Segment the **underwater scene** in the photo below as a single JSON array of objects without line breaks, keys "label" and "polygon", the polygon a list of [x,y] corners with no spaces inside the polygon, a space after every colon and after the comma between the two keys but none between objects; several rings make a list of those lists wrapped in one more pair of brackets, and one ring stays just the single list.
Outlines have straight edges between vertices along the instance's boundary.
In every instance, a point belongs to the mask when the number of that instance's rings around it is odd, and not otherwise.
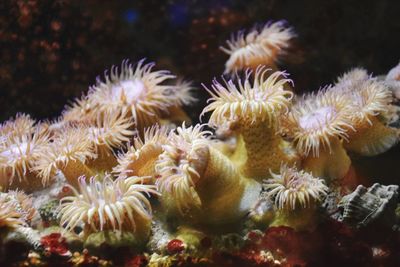
[{"label": "underwater scene", "polygon": [[105,266],[143,267],[204,266],[220,267],[299,266],[400,266],[400,52],[400,22],[398,1],[347,1],[327,1],[197,0],[143,1],[5,0],[0,5],[0,266]]}]

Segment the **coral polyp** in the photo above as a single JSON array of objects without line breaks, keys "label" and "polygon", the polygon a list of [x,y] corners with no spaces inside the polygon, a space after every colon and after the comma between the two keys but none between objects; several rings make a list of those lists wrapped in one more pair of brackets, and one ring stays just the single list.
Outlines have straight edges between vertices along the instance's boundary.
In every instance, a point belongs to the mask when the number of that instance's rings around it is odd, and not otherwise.
[{"label": "coral polyp", "polygon": [[284,85],[292,81],[286,78],[285,72],[274,72],[268,76],[269,70],[263,67],[258,67],[253,79],[250,77],[251,71],[247,71],[245,79],[243,82],[238,78],[237,86],[232,80],[227,81],[224,86],[215,80],[212,85],[213,91],[207,89],[211,96],[209,105],[205,107],[202,114],[208,112],[212,112],[209,120],[209,125],[215,127],[229,123],[233,134],[237,137],[237,147],[232,156],[232,160],[237,161],[246,176],[261,180],[269,175],[268,169],[278,170],[281,162],[293,162],[297,160],[295,153],[286,153],[291,150],[291,145],[283,140],[278,134],[279,117],[287,113],[291,104],[292,92],[285,90]]},{"label": "coral polyp", "polygon": [[[72,187],[74,195],[65,197],[61,200],[60,223],[66,230],[73,231],[76,226],[83,226],[84,235],[90,233],[109,229],[110,230],[143,231],[148,234],[151,217],[151,205],[148,198],[151,194],[157,195],[158,193],[153,185],[144,184],[145,177],[136,177],[118,178],[114,181],[110,176],[106,176],[99,182],[100,177],[91,177],[88,183],[85,177],[79,177],[79,191]],[[139,233],[140,236],[145,233]]]},{"label": "coral polyp", "polygon": [[220,47],[220,49],[230,56],[225,65],[225,73],[234,73],[239,70],[250,68],[254,70],[260,65],[265,65],[276,70],[276,63],[285,53],[290,44],[290,42],[296,35],[291,27],[287,26],[285,21],[279,21],[275,22],[269,22],[260,27],[256,26],[246,33],[243,31],[239,31],[237,35],[233,35],[230,40],[227,41],[227,47]]},{"label": "coral polyp", "polygon": [[143,59],[134,66],[126,60],[122,62],[120,69],[113,66],[109,74],[105,71],[105,82],[98,79],[96,85],[92,86],[88,96],[89,100],[92,105],[97,105],[101,112],[118,109],[124,111],[128,110],[138,129],[143,129],[156,123],[160,122],[161,118],[168,114],[168,110],[183,103],[188,103],[193,99],[190,94],[191,87],[184,83],[177,86],[169,84],[175,77],[169,71],[163,70],[154,71],[154,63],[145,64]]},{"label": "coral polyp", "polygon": [[279,174],[271,173],[272,178],[265,181],[264,186],[267,191],[268,196],[273,199],[277,208],[282,209],[294,210],[298,208],[308,208],[313,206],[317,203],[321,201],[322,197],[326,195],[328,188],[322,179],[313,177],[311,173],[308,173],[303,170],[299,170],[295,168],[282,165]]},{"label": "coral polyp", "polygon": [[17,133],[21,134],[26,133],[33,133],[35,128],[34,126],[36,122],[35,120],[31,118],[29,114],[26,114],[20,113],[16,115],[15,119],[12,119],[8,120],[0,125],[0,134],[3,136],[11,134],[12,135]]}]

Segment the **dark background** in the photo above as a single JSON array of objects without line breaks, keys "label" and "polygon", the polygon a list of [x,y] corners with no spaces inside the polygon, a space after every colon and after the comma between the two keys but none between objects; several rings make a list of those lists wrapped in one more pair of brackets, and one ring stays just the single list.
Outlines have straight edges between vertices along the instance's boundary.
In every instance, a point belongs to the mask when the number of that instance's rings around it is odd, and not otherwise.
[{"label": "dark background", "polygon": [[[385,73],[400,61],[400,1],[379,0],[347,1],[329,0],[290,1],[279,0],[223,0],[207,1],[203,0],[171,1],[148,0],[134,1],[9,0],[0,2],[0,121],[5,120],[19,112],[29,113],[36,119],[54,118],[59,115],[65,104],[80,96],[95,82],[96,76],[100,75],[113,64],[119,65],[124,58],[135,62],[144,57],[157,63],[157,68],[170,70],[193,81],[198,90],[199,103],[187,109],[191,117],[196,121],[207,97],[201,83],[209,85],[213,77],[221,76],[227,56],[218,49],[231,35],[241,29],[252,27],[256,23],[285,19],[299,35],[282,67],[290,73],[298,92],[311,91],[334,81],[337,76],[353,67],[363,66],[376,75]],[[398,165],[400,150],[399,146],[375,158],[353,158],[353,163],[359,174],[387,183],[398,183],[400,172]]]},{"label": "dark background", "polygon": [[134,62],[144,57],[157,63],[158,68],[168,69],[193,81],[197,87],[200,100],[198,106],[188,109],[195,121],[205,102],[206,95],[200,84],[209,84],[212,78],[222,73],[227,56],[218,49],[233,32],[270,20],[286,19],[299,35],[289,57],[282,65],[282,69],[288,70],[295,82],[297,91],[313,90],[333,81],[336,76],[354,66],[362,66],[376,74],[385,73],[400,60],[400,1],[369,0],[359,1],[329,1],[311,0],[307,1],[227,0],[206,1],[202,0],[172,1],[147,0],[135,1],[8,0],[0,2],[0,121],[5,120],[19,112],[30,113],[34,118],[41,119],[55,117],[60,113],[65,104],[82,94],[104,70],[126,58]]}]

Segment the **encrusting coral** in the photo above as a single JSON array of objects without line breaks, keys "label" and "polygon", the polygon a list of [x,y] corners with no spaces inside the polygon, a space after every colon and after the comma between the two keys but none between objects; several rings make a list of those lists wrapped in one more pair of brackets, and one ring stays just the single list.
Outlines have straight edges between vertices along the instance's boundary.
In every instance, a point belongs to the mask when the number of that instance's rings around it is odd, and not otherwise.
[{"label": "encrusting coral", "polygon": [[349,129],[353,129],[351,118],[353,109],[350,101],[345,95],[337,94],[330,91],[329,87],[321,90],[315,94],[306,95],[301,98],[297,99],[285,121],[285,126],[283,130],[293,141],[298,151],[302,154],[303,158],[302,164],[304,169],[312,172],[313,176],[331,179],[342,178],[347,172],[351,164],[351,161],[343,147],[343,139],[347,139]]},{"label": "encrusting coral", "polygon": [[255,70],[260,65],[264,65],[275,70],[277,70],[276,64],[285,53],[285,49],[289,47],[291,40],[296,36],[292,28],[286,26],[286,21],[279,21],[275,22],[269,22],[262,26],[258,27],[256,26],[248,32],[239,31],[236,36],[234,35],[227,42],[227,47],[220,47],[220,49],[230,56],[225,65],[225,73],[229,73],[233,74],[239,70],[244,70],[248,68]]},{"label": "encrusting coral", "polygon": [[158,195],[155,186],[143,183],[146,177],[138,177],[134,176],[125,178],[118,178],[114,180],[109,176],[105,176],[100,181],[95,177],[91,177],[87,184],[85,177],[79,177],[79,191],[71,186],[74,195],[65,197],[61,201],[61,207],[60,212],[61,224],[66,230],[73,231],[76,226],[83,226],[82,236],[86,236],[90,233],[106,230],[120,230],[132,231],[136,233],[138,238],[143,239],[147,238],[150,230],[151,216],[151,205],[147,197],[151,194]]},{"label": "encrusting coral", "polygon": [[224,125],[229,121],[232,132],[236,135],[237,141],[237,146],[231,157],[240,167],[241,172],[247,177],[253,178],[260,181],[269,175],[269,169],[275,171],[279,169],[281,162],[292,163],[298,160],[296,152],[292,149],[291,144],[283,140],[279,133],[279,117],[288,112],[291,104],[291,100],[293,93],[284,89],[284,85],[291,82],[286,76],[285,72],[273,72],[268,76],[269,70],[263,67],[259,67],[255,73],[254,80],[250,78],[251,71],[247,71],[245,79],[243,82],[238,78],[237,86],[232,80],[225,82],[225,86],[214,79],[212,87],[213,91],[206,89],[211,95],[210,104],[204,108],[203,113],[212,112],[209,121],[209,125],[213,127]]},{"label": "encrusting coral", "polygon": [[271,173],[272,177],[271,179],[265,180],[264,189],[267,191],[266,196],[270,198],[275,204],[276,208],[278,211],[275,218],[270,225],[286,225],[298,229],[309,227],[311,226],[309,224],[315,223],[316,214],[316,208],[327,194],[328,188],[322,179],[313,177],[311,174],[293,167],[282,165],[279,174]]}]

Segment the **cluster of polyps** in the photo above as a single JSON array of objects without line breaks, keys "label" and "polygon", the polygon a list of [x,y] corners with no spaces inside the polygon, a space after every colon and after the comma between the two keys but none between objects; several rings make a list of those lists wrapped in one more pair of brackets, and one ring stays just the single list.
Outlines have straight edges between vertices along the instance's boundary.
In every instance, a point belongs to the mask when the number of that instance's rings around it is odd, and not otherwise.
[{"label": "cluster of polyps", "polygon": [[[304,226],[328,191],[327,184],[344,176],[352,163],[346,151],[372,156],[385,151],[398,142],[398,130],[389,126],[392,94],[385,83],[371,76],[364,69],[356,69],[340,77],[334,86],[328,86],[316,93],[297,97],[290,89],[293,83],[285,72],[277,70],[276,64],[295,35],[283,22],[274,22],[246,33],[241,32],[228,43],[228,48],[222,48],[230,56],[225,72],[230,73],[245,70],[243,78],[238,73],[222,83],[214,80],[210,89],[206,88],[211,96],[201,115],[210,113],[208,126],[223,134],[225,140],[217,140],[211,131],[205,130],[206,125],[185,126],[189,119],[181,107],[195,101],[190,83],[180,80],[174,81],[175,76],[164,70],[154,70],[154,64],[145,64],[143,60],[134,65],[124,60],[120,68],[114,67],[93,85],[87,94],[65,109],[60,118],[53,122],[36,123],[27,116],[21,115],[0,126],[0,180],[2,188],[15,187],[31,190],[51,184],[56,173],[62,173],[72,190],[72,194],[61,199],[60,217],[62,226],[71,232],[82,226],[82,236],[86,237],[95,231],[131,231],[146,239],[150,233],[153,203],[157,203],[159,220],[168,224],[171,217],[185,226],[204,228],[239,223],[260,199],[262,188],[267,192],[262,194],[274,203],[277,214],[272,225]],[[16,212],[15,207],[0,196],[0,224],[13,227],[26,223],[25,213]]]}]

